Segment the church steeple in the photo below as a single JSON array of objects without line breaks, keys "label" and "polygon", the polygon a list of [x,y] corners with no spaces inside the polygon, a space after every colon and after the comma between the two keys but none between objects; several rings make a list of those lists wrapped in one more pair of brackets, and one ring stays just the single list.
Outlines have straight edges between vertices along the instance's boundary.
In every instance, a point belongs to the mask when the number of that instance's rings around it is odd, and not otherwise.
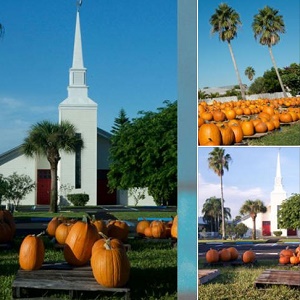
[{"label": "church steeple", "polygon": [[88,87],[86,84],[86,68],[84,67],[82,49],[81,33],[80,22],[80,16],[79,9],[77,9],[76,18],[75,35],[74,40],[73,57],[72,66],[69,71],[69,85],[67,89],[68,91],[68,97],[59,106],[70,105],[97,105],[95,102],[88,98]]},{"label": "church steeple", "polygon": [[283,190],[282,179],[281,173],[280,158],[280,151],[278,151],[277,159],[276,172],[275,182],[274,187],[274,191],[285,191]]}]

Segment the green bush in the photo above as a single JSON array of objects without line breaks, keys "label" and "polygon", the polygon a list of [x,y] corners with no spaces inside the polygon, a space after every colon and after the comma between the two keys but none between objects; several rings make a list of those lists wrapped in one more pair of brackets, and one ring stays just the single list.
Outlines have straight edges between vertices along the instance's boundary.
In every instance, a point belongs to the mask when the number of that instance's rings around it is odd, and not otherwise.
[{"label": "green bush", "polygon": [[273,231],[273,234],[278,237],[282,235],[282,231],[278,230],[280,231]]},{"label": "green bush", "polygon": [[77,194],[68,194],[67,197],[70,202],[75,206],[85,206],[89,200],[89,195],[84,193],[79,193]]}]

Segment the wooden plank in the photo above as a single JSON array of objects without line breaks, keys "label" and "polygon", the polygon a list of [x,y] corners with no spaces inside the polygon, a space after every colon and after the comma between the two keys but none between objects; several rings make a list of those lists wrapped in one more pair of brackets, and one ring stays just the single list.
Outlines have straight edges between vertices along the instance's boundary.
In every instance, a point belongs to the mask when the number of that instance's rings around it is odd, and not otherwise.
[{"label": "wooden plank", "polygon": [[218,269],[201,269],[199,270],[198,271],[198,284],[202,284],[206,283],[210,281],[219,275],[220,273]]},{"label": "wooden plank", "polygon": [[124,293],[127,300],[129,297],[130,289],[126,287],[120,288],[107,288],[100,285],[95,280],[90,266],[89,265],[81,267],[73,267],[66,263],[57,263],[53,264],[43,264],[42,268],[38,270],[30,271],[18,270],[16,277],[12,284],[13,297],[18,298],[22,297],[22,290],[30,291],[30,289],[52,290],[59,291],[67,291],[71,294],[75,291],[98,292],[105,292]]},{"label": "wooden plank", "polygon": [[255,287],[259,288],[264,287],[270,285],[287,285],[291,287],[295,287],[300,288],[300,271],[282,270],[278,270],[268,269],[263,271],[263,272],[257,279],[254,283]]}]

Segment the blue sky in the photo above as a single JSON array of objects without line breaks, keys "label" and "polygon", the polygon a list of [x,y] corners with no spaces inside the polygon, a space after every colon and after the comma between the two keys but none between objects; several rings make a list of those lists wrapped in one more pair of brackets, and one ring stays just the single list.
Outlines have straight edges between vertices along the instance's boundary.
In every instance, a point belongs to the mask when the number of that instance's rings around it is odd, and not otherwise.
[{"label": "blue sky", "polygon": [[[300,193],[299,171],[300,159],[300,147],[224,147],[226,154],[230,154],[232,161],[229,165],[229,171],[225,171],[223,179],[224,185],[224,191],[225,207],[229,207],[233,218],[239,214],[239,210],[245,200],[249,200],[261,199],[266,205],[269,203],[270,195],[274,187],[274,182],[276,174],[276,168],[278,151],[280,151],[281,171],[283,187],[286,192],[288,197],[293,193]],[[201,215],[202,206],[206,199],[213,196],[220,197],[220,179],[208,166],[207,159],[213,148],[209,147],[198,147],[198,213]]]},{"label": "blue sky", "polygon": [[[114,121],[122,107],[130,118],[136,117],[139,110],[154,111],[163,105],[164,100],[177,101],[177,3],[173,0],[138,0],[115,1],[108,0],[94,1],[83,0],[80,14],[84,64],[87,69],[87,83],[89,87],[89,97],[98,103],[98,127],[110,131]],[[30,126],[35,123],[42,120],[58,121],[58,104],[67,97],[68,74],[72,61],[76,11],[76,1],[46,0],[12,0],[1,3],[0,14],[0,22],[5,26],[5,36],[0,42],[0,124],[0,154],[21,144]]]},{"label": "blue sky", "polygon": [[[263,75],[264,72],[273,66],[270,57],[267,47],[261,45],[254,38],[251,25],[253,21],[253,16],[266,5],[278,10],[283,17],[285,24],[286,33],[282,34],[280,42],[273,47],[273,53],[278,67],[282,68],[289,65],[294,62],[299,63],[300,31],[299,17],[300,5],[299,0],[288,0],[290,1],[274,0],[263,1],[257,0],[247,1],[229,0],[223,2],[235,9],[239,14],[241,19],[242,25],[239,29],[237,37],[232,42],[232,47],[243,83],[247,83],[248,87],[251,83],[244,74],[246,67],[251,66],[255,69],[256,73],[255,78]],[[199,32],[198,36],[199,40],[199,61],[198,65],[199,71],[199,79],[198,77],[199,88],[208,87],[215,87],[238,84],[227,43],[219,41],[218,35],[210,35],[211,26],[209,23],[210,16],[215,13],[215,10],[222,1],[211,0],[209,1],[199,1],[199,11],[198,22]]]}]

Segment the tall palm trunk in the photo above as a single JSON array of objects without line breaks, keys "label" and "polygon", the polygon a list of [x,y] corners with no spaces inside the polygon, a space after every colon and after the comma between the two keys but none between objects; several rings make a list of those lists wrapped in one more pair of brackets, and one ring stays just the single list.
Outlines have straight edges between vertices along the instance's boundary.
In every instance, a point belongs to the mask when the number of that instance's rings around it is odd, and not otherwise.
[{"label": "tall palm trunk", "polygon": [[225,221],[224,210],[224,206],[223,189],[223,184],[222,175],[220,176],[221,186],[221,209],[222,225],[221,223],[222,227],[222,238],[224,241],[226,236],[225,229]]},{"label": "tall palm trunk", "polygon": [[258,215],[254,214],[251,214],[251,216],[253,223],[253,229],[252,236],[252,240],[256,240],[256,216]]},{"label": "tall palm trunk", "polygon": [[234,67],[238,81],[240,88],[243,101],[244,100],[246,99],[245,94],[244,87],[242,83],[241,79],[236,62],[231,45],[230,41],[228,39],[228,45],[230,53],[234,66]]},{"label": "tall palm trunk", "polygon": [[272,51],[272,48],[269,44],[268,47],[271,59],[276,73],[282,90],[284,97],[286,98],[287,96],[282,80],[277,67]]},{"label": "tall palm trunk", "polygon": [[57,169],[57,165],[56,163],[52,163],[50,173],[51,171],[51,184],[50,203],[50,207],[49,211],[51,212],[55,212],[55,214],[58,210],[57,201],[58,196],[57,179],[58,178],[57,173],[58,173]]}]

